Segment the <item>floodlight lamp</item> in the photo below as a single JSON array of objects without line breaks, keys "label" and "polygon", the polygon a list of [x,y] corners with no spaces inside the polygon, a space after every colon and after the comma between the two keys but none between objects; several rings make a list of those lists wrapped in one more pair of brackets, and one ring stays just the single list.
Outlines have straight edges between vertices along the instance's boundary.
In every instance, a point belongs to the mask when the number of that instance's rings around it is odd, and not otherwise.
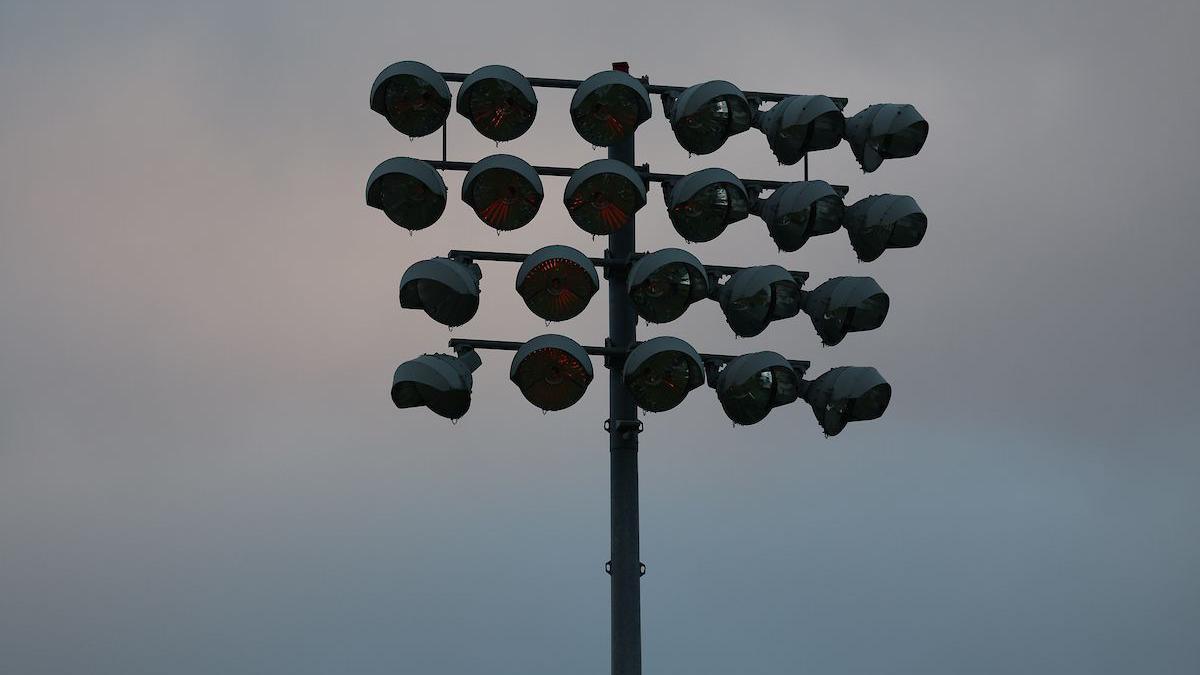
[{"label": "floodlight lamp", "polygon": [[884,160],[911,157],[920,151],[928,136],[929,124],[911,104],[874,104],[846,120],[845,137],[864,172],[869,173],[877,169]]},{"label": "floodlight lamp", "polygon": [[398,225],[411,231],[421,230],[433,224],[443,213],[447,198],[447,188],[439,173],[429,164],[417,159],[398,157],[383,161],[370,175],[366,190],[366,205],[382,210],[388,218]]},{"label": "floodlight lamp", "polygon": [[427,407],[436,414],[453,420],[462,417],[469,409],[473,382],[472,373],[482,363],[479,357],[473,350],[467,349],[454,356],[446,354],[426,354],[401,364],[395,371],[390,396],[397,408]]},{"label": "floodlight lamp", "polygon": [[730,136],[744,132],[751,127],[752,109],[741,89],[726,81],[716,80],[691,86],[674,96],[670,94],[664,95],[664,107],[677,141],[690,153],[700,155],[712,153],[721,147]]},{"label": "floodlight lamp", "polygon": [[745,187],[739,179],[729,171],[718,168],[708,168],[688,174],[671,186],[666,200],[669,218],[674,228],[687,242],[706,242],[716,238],[731,224],[747,217],[749,210],[749,201]]},{"label": "floodlight lamp", "polygon": [[479,307],[481,270],[478,265],[468,264],[452,259],[439,257],[415,263],[406,270],[400,283],[399,298],[401,307],[408,309],[422,309],[430,318],[443,325],[454,327],[464,324],[474,316]]},{"label": "floodlight lamp", "polygon": [[847,333],[874,330],[882,325],[887,315],[890,302],[889,297],[873,278],[866,277],[835,277],[826,281],[804,295],[802,308],[810,317],[814,326],[824,345],[830,346],[840,343]]},{"label": "floodlight lamp", "polygon": [[632,167],[616,159],[598,159],[587,163],[575,171],[567,183],[564,194],[564,203],[572,220],[583,230],[594,235],[608,235],[626,225],[634,213],[646,204],[646,188],[644,180]]},{"label": "floodlight lamp", "polygon": [[869,262],[879,258],[885,249],[914,247],[921,242],[927,229],[927,218],[914,199],[905,195],[881,194],[870,196],[851,205],[846,211],[844,224],[852,246],[859,260]]},{"label": "floodlight lamp", "polygon": [[687,251],[676,248],[667,248],[640,257],[633,263],[628,276],[628,290],[637,314],[647,321],[654,323],[664,323],[677,319],[694,303],[708,296],[709,286],[706,271],[702,263]]},{"label": "floodlight lamp", "polygon": [[892,394],[891,387],[874,367],[840,367],[832,369],[811,382],[805,383],[804,398],[810,405],[825,434],[832,437],[841,432],[849,422],[877,419],[885,412]]},{"label": "floodlight lamp", "polygon": [[756,126],[766,135],[769,146],[781,165],[795,165],[809,152],[834,148],[841,142],[845,129],[845,119],[840,108],[829,97],[817,95],[804,95],[785,98],[759,117]]},{"label": "floodlight lamp", "polygon": [[845,208],[841,196],[825,181],[816,180],[789,183],[774,191],[763,203],[761,214],[767,224],[770,235],[781,251],[791,252],[798,250],[812,237],[832,233],[841,227],[844,221]]},{"label": "floodlight lamp", "polygon": [[718,301],[729,325],[739,337],[752,337],[758,335],[773,321],[793,317],[800,313],[802,295],[800,284],[788,271],[777,265],[767,265],[739,270],[718,290]]},{"label": "floodlight lamp", "polygon": [[413,61],[402,61],[387,67],[378,75],[372,87],[370,103],[372,110],[384,116],[395,129],[411,137],[420,137],[433,133],[444,125],[450,112],[451,95],[445,79],[436,71],[424,64]]},{"label": "floodlight lamp", "polygon": [[638,406],[650,412],[662,412],[678,406],[691,390],[701,386],[705,380],[704,368],[700,356],[692,346],[679,338],[660,336],[641,343],[630,352],[623,367],[623,380]]},{"label": "floodlight lamp", "polygon": [[514,356],[510,370],[510,378],[529,402],[545,411],[557,411],[571,406],[582,397],[593,378],[593,371],[590,358],[582,346],[564,335],[548,334],[533,338],[521,346]]},{"label": "floodlight lamp", "polygon": [[624,72],[613,70],[600,72],[584,80],[575,91],[570,104],[570,115],[575,128],[582,138],[596,146],[608,147],[631,136],[639,125],[651,117],[650,97],[643,83]]},{"label": "floodlight lamp", "polygon": [[529,309],[536,315],[548,321],[563,321],[574,317],[581,313],[599,288],[599,278],[594,265],[589,258],[574,248],[558,245],[552,245],[541,248],[526,257],[517,274],[516,289]]},{"label": "floodlight lamp", "polygon": [[800,378],[790,363],[776,352],[762,351],[739,356],[733,359],[719,372],[714,383],[710,380],[717,392],[718,399],[727,415],[735,424],[750,425],[765,419],[773,408],[794,402],[798,397],[801,384]]},{"label": "floodlight lamp", "polygon": [[537,213],[544,197],[543,187],[540,178],[533,167],[519,157],[506,154],[495,154],[476,162],[467,173],[462,182],[462,198],[485,224],[499,231],[515,230],[529,223]]},{"label": "floodlight lamp", "polygon": [[508,141],[520,137],[533,125],[538,103],[534,90],[527,79],[517,71],[504,65],[492,65],[479,68],[466,77],[459,90],[456,105],[457,112],[467,118],[478,132],[491,140],[498,142]]}]

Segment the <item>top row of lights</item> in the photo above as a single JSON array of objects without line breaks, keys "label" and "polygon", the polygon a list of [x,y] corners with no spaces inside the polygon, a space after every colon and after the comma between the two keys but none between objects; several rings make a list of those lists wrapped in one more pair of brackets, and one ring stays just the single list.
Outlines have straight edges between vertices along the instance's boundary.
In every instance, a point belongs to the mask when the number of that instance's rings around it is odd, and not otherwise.
[{"label": "top row of lights", "polygon": [[[699,156],[717,151],[729,137],[755,127],[764,133],[779,163],[792,166],[809,152],[835,148],[845,137],[864,172],[873,172],[884,160],[911,157],[921,150],[930,126],[911,104],[874,104],[847,119],[834,99],[820,95],[788,96],[763,113],[757,109],[758,102],[727,81],[715,80],[663,94],[664,111],[682,148]],[[500,143],[518,138],[533,125],[539,101],[527,77],[507,66],[491,65],[477,69],[463,80],[455,107],[483,136]],[[627,138],[652,115],[649,92],[643,82],[622,71],[612,70],[594,74],[578,85],[570,105],[570,115],[577,133],[593,145],[607,147]],[[451,94],[445,78],[426,64],[403,60],[384,69],[372,84],[371,108],[385,117],[394,128],[411,137],[426,136],[443,127],[450,113]]]}]

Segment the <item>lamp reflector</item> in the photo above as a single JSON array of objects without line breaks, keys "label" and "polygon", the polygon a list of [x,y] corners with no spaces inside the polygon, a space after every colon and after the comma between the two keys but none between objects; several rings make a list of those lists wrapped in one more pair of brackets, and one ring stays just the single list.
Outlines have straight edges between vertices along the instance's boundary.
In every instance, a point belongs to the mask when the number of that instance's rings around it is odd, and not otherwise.
[{"label": "lamp reflector", "polygon": [[686,342],[675,337],[659,336],[640,344],[629,353],[623,369],[623,379],[638,406],[650,412],[662,412],[676,407],[690,391],[702,385],[705,379],[703,364],[697,351]]},{"label": "lamp reflector", "polygon": [[695,302],[708,296],[709,286],[705,268],[696,257],[684,250],[676,248],[667,248],[642,256],[635,261],[630,270],[627,283],[630,296],[638,315],[651,323],[664,323],[677,319]]},{"label": "lamp reflector", "polygon": [[637,126],[651,117],[651,109],[649,95],[642,83],[628,74],[620,71],[613,70],[600,72],[584,80],[575,91],[570,106],[570,115],[574,126],[580,136],[595,146],[608,147],[632,135]]},{"label": "lamp reflector", "polygon": [[534,168],[519,157],[506,154],[496,154],[483,159],[473,165],[464,178],[462,186],[462,198],[485,224],[499,231],[515,230],[529,223],[537,213],[544,198],[542,183]]},{"label": "lamp reflector", "polygon": [[366,205],[382,210],[395,224],[411,231],[421,230],[433,224],[443,213],[447,198],[447,188],[439,173],[428,163],[412,158],[396,157],[382,162],[370,175],[366,190]]},{"label": "lamp reflector", "polygon": [[715,386],[719,400],[727,416],[736,424],[749,425],[764,420],[773,408],[794,402],[799,395],[800,378],[787,360],[777,353],[769,351],[762,351],[735,357],[718,374]]},{"label": "lamp reflector", "polygon": [[884,160],[910,157],[916,155],[922,148],[928,136],[929,124],[911,104],[873,104],[846,121],[845,137],[864,172],[869,173],[877,169]]},{"label": "lamp reflector", "polygon": [[707,242],[719,236],[730,224],[746,218],[749,212],[749,202],[745,188],[741,181],[729,171],[718,168],[708,168],[686,175],[671,187],[667,203],[669,219],[678,233],[688,242]]},{"label": "lamp reflector", "polygon": [[751,337],[761,334],[771,322],[795,316],[801,311],[801,295],[800,284],[788,271],[776,264],[742,269],[734,274],[729,281],[722,285],[718,293],[718,300],[729,325],[738,336]]},{"label": "lamp reflector", "polygon": [[523,75],[514,69],[501,65],[490,65],[478,69],[468,75],[460,87],[456,107],[458,112],[469,120],[476,130],[489,139],[499,142],[512,140],[521,136],[532,126],[536,115],[538,103],[534,89]]},{"label": "lamp reflector", "polygon": [[462,325],[471,319],[478,310],[480,293],[479,281],[482,273],[478,265],[469,265],[447,258],[435,258],[415,263],[406,270],[400,283],[399,300],[402,308],[424,310],[429,317],[441,324],[451,327]]},{"label": "lamp reflector", "polygon": [[758,125],[767,138],[769,146],[779,162],[784,165],[795,165],[809,152],[834,148],[841,142],[845,129],[845,119],[840,108],[829,97],[817,95],[789,96],[759,117]]},{"label": "lamp reflector", "polygon": [[789,183],[774,191],[763,204],[762,215],[767,224],[770,235],[780,250],[790,252],[798,250],[812,237],[832,233],[841,227],[844,221],[845,209],[841,196],[825,181],[816,180]]},{"label": "lamp reflector", "polygon": [[886,249],[914,247],[921,242],[927,229],[927,218],[914,199],[905,195],[881,194],[870,196],[853,204],[846,210],[845,225],[852,247],[861,261],[868,262],[879,258]]},{"label": "lamp reflector", "polygon": [[841,432],[849,422],[876,419],[884,413],[890,401],[892,391],[890,386],[874,367],[840,367],[832,369],[808,384],[804,394],[824,432],[828,436],[834,436]]},{"label": "lamp reflector", "polygon": [[373,110],[384,116],[395,129],[411,137],[426,136],[441,128],[446,121],[450,110],[451,97],[449,89],[443,77],[427,65],[413,61],[403,61],[388,66],[377,77],[372,87],[370,103]]},{"label": "lamp reflector", "polygon": [[715,80],[687,87],[672,101],[666,98],[671,127],[679,144],[690,153],[700,155],[712,153],[721,147],[730,136],[743,132],[751,127],[752,108],[741,90],[727,81]]},{"label": "lamp reflector", "polygon": [[562,335],[548,334],[534,338],[523,345],[515,354],[510,371],[510,378],[529,402],[543,410],[554,411],[570,407],[582,397],[593,378],[593,372],[590,358],[581,345]]},{"label": "lamp reflector", "polygon": [[473,381],[471,373],[480,365],[480,359],[473,350],[467,350],[458,357],[446,354],[426,354],[401,364],[395,372],[390,396],[397,408],[427,407],[438,415],[451,419],[459,419],[469,410]]},{"label": "lamp reflector", "polygon": [[646,204],[646,187],[643,179],[632,167],[620,161],[612,159],[597,159],[583,165],[569,179],[564,192],[564,203],[572,220],[583,230],[594,235],[608,235],[626,225],[634,213]]},{"label": "lamp reflector", "polygon": [[867,277],[835,277],[826,281],[804,296],[804,311],[810,316],[814,326],[823,343],[828,346],[839,344],[847,333],[874,330],[883,324],[889,309],[890,299],[874,279]]},{"label": "lamp reflector", "polygon": [[574,317],[583,311],[599,287],[599,278],[594,265],[584,254],[574,248],[558,245],[552,245],[541,248],[529,255],[518,270],[516,289],[529,309],[536,315],[548,321],[563,321]]}]

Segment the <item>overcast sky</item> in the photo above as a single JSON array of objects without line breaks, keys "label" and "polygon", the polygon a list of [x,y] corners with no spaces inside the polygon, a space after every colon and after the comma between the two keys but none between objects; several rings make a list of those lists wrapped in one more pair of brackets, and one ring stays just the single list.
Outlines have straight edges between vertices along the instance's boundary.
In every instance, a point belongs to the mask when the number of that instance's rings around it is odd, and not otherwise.
[{"label": "overcast sky", "polygon": [[[451,72],[502,62],[531,76],[583,78],[621,59],[656,83],[682,85],[722,77],[750,89],[848,96],[850,113],[875,102],[913,102],[933,128],[922,154],[862,175],[846,145],[812,156],[813,176],[851,185],[850,200],[882,191],[914,195],[931,219],[923,245],[859,265],[841,232],[780,255],[755,217],[692,251],[713,264],[777,263],[825,277],[873,275],[893,298],[885,327],[824,349],[805,320],[776,323],[757,338],[734,341],[715,304],[705,302],[671,325],[638,328],[642,337],[673,333],[712,353],[774,349],[824,370],[839,365],[877,365],[896,391],[886,417],[826,440],[804,404],[779,409],[758,426],[733,428],[706,387],[671,412],[646,416],[641,455],[644,662],[646,673],[1193,675],[1200,671],[1200,468],[1197,182],[1200,6],[1193,2],[736,2],[169,2],[0,0],[0,673],[22,675],[427,673],[548,674],[608,672],[608,468],[603,377],[569,410],[542,416],[508,382],[509,353],[484,353],[471,412],[455,426],[425,411],[396,411],[386,394],[397,363],[445,347],[447,329],[398,306],[395,289],[405,266],[455,247],[526,251],[551,242],[602,253],[559,206],[563,179],[545,178],[547,201],[531,225],[499,238],[454,197],[436,226],[411,236],[362,203],[365,178],[383,158],[440,156],[438,136],[408,141],[367,108],[370,83],[386,64],[411,58]],[[553,329],[592,344],[603,340],[604,303],[551,329],[524,309],[512,288],[515,265],[485,264],[482,311],[453,336],[521,340]],[[775,164],[760,133],[741,134],[712,156],[690,157],[676,144],[657,104],[638,138],[638,159],[670,173],[721,165],[746,178],[799,179],[800,169]],[[570,92],[542,89],[535,128],[501,149],[540,164],[577,165],[601,155],[575,134],[566,115]],[[680,245],[655,187],[637,225],[640,250]],[[472,161],[497,150],[452,114],[450,158]],[[453,196],[462,174],[446,173]]]}]

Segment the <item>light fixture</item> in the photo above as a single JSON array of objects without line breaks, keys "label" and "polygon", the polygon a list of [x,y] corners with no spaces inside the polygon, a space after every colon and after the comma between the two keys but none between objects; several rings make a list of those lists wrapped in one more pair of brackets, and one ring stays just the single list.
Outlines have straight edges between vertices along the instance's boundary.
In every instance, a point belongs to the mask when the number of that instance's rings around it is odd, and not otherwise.
[{"label": "light fixture", "polygon": [[850,332],[873,330],[881,326],[888,313],[890,301],[888,296],[873,278],[866,277],[836,277],[828,280],[803,295],[803,309],[809,316],[824,345],[836,345]]},{"label": "light fixture", "polygon": [[802,95],[787,97],[759,116],[755,124],[766,136],[770,148],[781,165],[794,165],[809,152],[834,148],[841,142],[845,128],[845,119],[840,108],[829,97],[818,95]]},{"label": "light fixture", "polygon": [[874,367],[839,367],[832,369],[811,382],[805,383],[804,398],[810,405],[826,436],[834,436],[841,432],[849,422],[877,419],[886,411],[892,392],[891,387]]},{"label": "light fixture", "polygon": [[480,290],[479,283],[482,273],[478,265],[470,264],[447,258],[435,258],[415,263],[406,270],[400,283],[399,296],[401,308],[421,309],[436,322],[451,327],[462,325],[474,316],[479,306]]},{"label": "light fixture", "polygon": [[624,72],[612,70],[598,73],[586,79],[577,87],[570,104],[570,115],[575,128],[581,137],[593,145],[607,147],[631,136],[638,125],[650,118],[651,110],[649,95],[644,85],[637,79]]},{"label": "light fixture", "polygon": [[499,231],[515,230],[529,223],[537,213],[544,197],[543,187],[539,176],[527,162],[516,156],[505,154],[495,154],[476,162],[465,176],[462,185],[462,198],[485,224]]},{"label": "light fixture", "polygon": [[752,109],[745,96],[739,88],[727,81],[715,80],[687,87],[676,96],[669,94],[663,96],[664,109],[676,138],[682,147],[690,153],[700,155],[712,153],[721,147],[730,136],[746,131],[751,125]]},{"label": "light fixture", "polygon": [[512,140],[524,134],[532,125],[536,115],[538,103],[536,95],[528,80],[518,71],[504,65],[492,65],[479,68],[466,77],[459,90],[456,105],[457,112],[467,118],[478,132],[489,139],[499,142]]},{"label": "light fixture", "polygon": [[882,194],[870,196],[855,203],[846,209],[844,226],[849,236],[852,247],[861,261],[868,262],[879,258],[885,249],[914,247],[921,242],[927,229],[927,218],[913,198],[906,195]]},{"label": "light fixture", "polygon": [[729,325],[739,337],[752,337],[758,335],[773,321],[797,316],[801,309],[801,296],[800,283],[785,269],[777,265],[744,268],[736,273],[718,290],[718,301]]},{"label": "light fixture", "polygon": [[589,258],[575,248],[559,245],[550,245],[537,250],[526,257],[517,274],[516,289],[528,308],[536,315],[548,321],[564,321],[580,314],[599,288],[599,278],[594,265]]},{"label": "light fixture", "polygon": [[669,187],[666,199],[669,219],[676,230],[687,242],[706,242],[716,238],[731,224],[747,217],[749,210],[749,201],[745,187],[735,175],[725,169],[709,168],[688,174]]},{"label": "light fixture", "polygon": [[420,137],[433,133],[444,125],[450,111],[451,95],[445,79],[436,71],[424,64],[413,61],[403,61],[388,66],[377,77],[372,87],[370,103],[372,110],[384,116],[395,129],[411,137]]},{"label": "light fixture", "polygon": [[877,169],[885,159],[894,159],[914,156],[921,150],[929,132],[929,124],[911,104],[873,104],[846,121],[845,137],[864,172],[869,173]]},{"label": "light fixture", "polygon": [[614,159],[597,159],[585,164],[572,174],[567,183],[564,194],[564,203],[572,220],[583,230],[594,235],[607,235],[627,224],[631,216],[646,204],[646,187],[643,179],[631,166]]},{"label": "light fixture", "polygon": [[771,351],[761,351],[736,357],[728,362],[713,379],[710,372],[709,382],[716,390],[718,398],[727,416],[736,424],[751,425],[763,420],[773,408],[794,402],[798,398],[801,381],[791,364],[779,354]]},{"label": "light fixture", "polygon": [[403,363],[396,369],[391,390],[391,397],[397,408],[427,407],[438,415],[451,419],[459,419],[469,410],[473,381],[472,372],[480,366],[481,360],[474,350],[465,349],[456,356],[445,354],[426,354]]},{"label": "light fixture", "polygon": [[691,390],[701,386],[705,380],[704,368],[700,356],[692,346],[677,337],[660,336],[641,343],[628,354],[623,369],[623,380],[638,406],[650,412],[662,412],[678,406]]},{"label": "light fixture", "polygon": [[825,181],[815,180],[789,183],[775,190],[763,203],[761,214],[767,224],[770,235],[780,250],[789,252],[798,251],[811,237],[833,233],[843,225],[845,208],[841,196]]},{"label": "light fixture", "polygon": [[675,248],[667,248],[639,257],[629,270],[627,285],[632,302],[638,315],[651,323],[665,323],[680,317],[690,305],[708,296],[709,286],[705,268],[702,263],[686,250]]},{"label": "light fixture", "polygon": [[524,344],[516,351],[510,370],[510,378],[529,402],[545,411],[557,411],[571,406],[582,397],[593,378],[591,359],[580,345],[566,336],[547,334],[533,338]]},{"label": "light fixture", "polygon": [[382,162],[370,175],[366,190],[366,205],[382,210],[395,224],[411,231],[420,230],[432,225],[443,213],[447,198],[447,188],[439,173],[427,163],[416,159],[397,157]]}]

